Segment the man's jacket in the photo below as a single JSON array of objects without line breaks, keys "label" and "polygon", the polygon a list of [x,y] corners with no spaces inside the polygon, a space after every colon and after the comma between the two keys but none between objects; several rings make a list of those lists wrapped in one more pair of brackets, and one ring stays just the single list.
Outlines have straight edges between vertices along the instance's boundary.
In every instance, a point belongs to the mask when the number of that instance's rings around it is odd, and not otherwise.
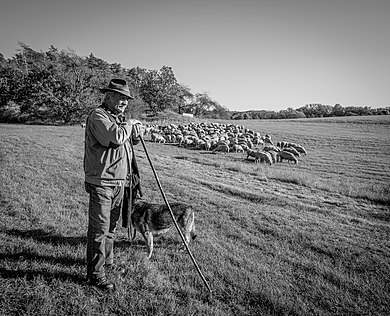
[{"label": "man's jacket", "polygon": [[85,182],[97,185],[103,185],[112,186],[125,184],[126,177],[130,170],[132,155],[131,147],[129,141],[132,131],[132,125],[129,123],[121,123],[119,119],[108,110],[102,107],[92,110],[87,119],[85,131],[85,149],[84,160]]}]

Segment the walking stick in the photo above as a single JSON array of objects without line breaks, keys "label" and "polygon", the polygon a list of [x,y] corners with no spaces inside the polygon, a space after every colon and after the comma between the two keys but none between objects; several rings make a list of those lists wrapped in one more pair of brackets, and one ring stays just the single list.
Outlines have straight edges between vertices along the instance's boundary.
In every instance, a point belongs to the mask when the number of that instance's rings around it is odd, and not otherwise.
[{"label": "walking stick", "polygon": [[191,252],[179,227],[175,218],[172,210],[169,204],[162,187],[154,167],[150,158],[147,150],[142,136],[140,135],[139,137],[150,165],[163,198],[167,207],[169,211],[174,224],[180,236],[191,259],[197,270],[205,285],[211,294],[212,291],[208,283],[202,273],[194,257]]}]

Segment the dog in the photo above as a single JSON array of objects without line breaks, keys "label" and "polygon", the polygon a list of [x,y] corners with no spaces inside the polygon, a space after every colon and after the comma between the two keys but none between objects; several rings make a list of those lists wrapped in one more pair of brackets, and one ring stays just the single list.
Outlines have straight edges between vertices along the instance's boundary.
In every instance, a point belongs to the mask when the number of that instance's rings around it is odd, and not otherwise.
[{"label": "dog", "polygon": [[[151,258],[153,250],[153,235],[157,236],[165,233],[171,229],[174,224],[168,208],[165,204],[160,204],[150,203],[140,200],[135,201],[133,211],[131,217],[131,221],[133,229],[132,241],[135,239],[137,229],[140,232],[144,239],[148,250],[148,258]],[[195,230],[195,213],[192,207],[187,204],[181,203],[171,203],[170,207],[174,215],[174,217],[185,238],[186,243],[189,244],[190,239],[195,239],[197,236]]]}]

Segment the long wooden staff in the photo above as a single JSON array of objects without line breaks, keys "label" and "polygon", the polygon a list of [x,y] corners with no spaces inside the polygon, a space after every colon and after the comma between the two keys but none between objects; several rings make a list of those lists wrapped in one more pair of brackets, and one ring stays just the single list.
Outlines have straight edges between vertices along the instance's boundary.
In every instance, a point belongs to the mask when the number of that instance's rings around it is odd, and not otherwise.
[{"label": "long wooden staff", "polygon": [[211,294],[212,291],[208,283],[202,273],[194,257],[191,252],[179,227],[175,218],[172,210],[166,197],[158,177],[152,162],[150,158],[142,136],[140,135],[139,137],[150,165],[155,177],[157,183],[161,193],[166,205],[169,210],[171,217],[178,232],[192,261],[196,268],[205,285]]}]

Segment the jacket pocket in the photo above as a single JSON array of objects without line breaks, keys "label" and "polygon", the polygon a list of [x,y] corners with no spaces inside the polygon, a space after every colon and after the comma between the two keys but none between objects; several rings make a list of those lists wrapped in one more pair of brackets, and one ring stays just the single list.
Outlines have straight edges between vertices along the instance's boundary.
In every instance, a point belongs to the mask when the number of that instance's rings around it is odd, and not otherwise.
[{"label": "jacket pocket", "polygon": [[116,171],[120,165],[121,161],[122,161],[123,157],[120,157],[119,159],[115,161],[110,165],[107,167],[106,171],[107,173],[112,175],[116,175]]}]

